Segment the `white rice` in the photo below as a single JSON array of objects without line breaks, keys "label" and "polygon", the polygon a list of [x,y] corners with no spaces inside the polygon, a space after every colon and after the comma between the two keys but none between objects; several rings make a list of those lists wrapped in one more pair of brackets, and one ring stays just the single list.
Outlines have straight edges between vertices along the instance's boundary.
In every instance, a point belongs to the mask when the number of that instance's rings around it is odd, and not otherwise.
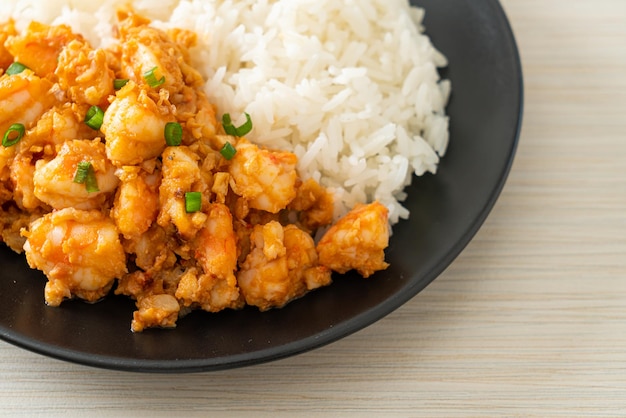
[{"label": "white rice", "polygon": [[[293,151],[299,158],[299,173],[305,178],[312,177],[334,191],[337,217],[359,202],[378,200],[389,208],[391,224],[410,215],[401,202],[406,198],[405,187],[411,183],[413,174],[435,173],[448,144],[448,119],[444,110],[452,87],[447,80],[440,80],[437,68],[447,65],[445,57],[434,48],[422,27],[424,10],[410,6],[407,0],[159,0],[137,0],[132,3],[136,11],[152,19],[154,26],[162,28],[181,27],[198,32],[199,43],[191,55],[206,79],[206,91],[221,113],[229,112],[241,124],[244,111],[251,115],[255,127],[248,139],[265,146]],[[114,42],[112,28],[116,7],[126,4],[127,0],[108,0],[97,2],[70,0],[1,0],[0,21],[14,17],[20,30],[31,20],[54,24],[65,23],[88,38],[94,46],[106,46]]]}]

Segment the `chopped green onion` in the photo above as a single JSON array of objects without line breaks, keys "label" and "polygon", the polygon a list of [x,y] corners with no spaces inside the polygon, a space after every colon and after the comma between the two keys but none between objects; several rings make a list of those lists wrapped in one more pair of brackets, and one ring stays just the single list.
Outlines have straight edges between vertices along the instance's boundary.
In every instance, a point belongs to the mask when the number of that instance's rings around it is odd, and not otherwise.
[{"label": "chopped green onion", "polygon": [[12,146],[16,144],[21,140],[25,133],[25,126],[20,123],[16,123],[11,125],[4,135],[2,140],[2,144],[4,147],[8,147]]},{"label": "chopped green onion", "polygon": [[117,90],[118,90],[124,87],[129,81],[129,79],[115,79],[114,82],[114,89]]},{"label": "chopped green onion", "polygon": [[249,114],[245,112],[246,119],[245,123],[239,127],[235,127],[232,123],[230,115],[231,114],[225,113],[222,118],[222,124],[225,131],[228,135],[240,137],[244,136],[252,130],[253,126],[252,121]]},{"label": "chopped green onion", "polygon": [[85,183],[87,175],[88,172],[91,166],[90,162],[83,161],[78,163],[73,182],[78,183],[80,184]]},{"label": "chopped green onion", "polygon": [[91,168],[88,172],[85,183],[86,189],[88,193],[92,193],[100,191],[99,190],[98,184],[97,182],[97,178],[93,169],[93,167],[91,167]]},{"label": "chopped green onion", "polygon": [[144,73],[143,76],[146,81],[150,87],[157,87],[165,83],[165,76],[163,76],[159,79],[156,78],[155,72],[158,68],[159,67],[155,67],[150,70]]},{"label": "chopped green onion", "polygon": [[14,62],[7,68],[5,73],[8,75],[15,75],[20,73],[29,68],[23,64],[19,62]]},{"label": "chopped green onion", "polygon": [[85,184],[87,192],[91,193],[94,192],[98,192],[99,188],[97,184],[97,180],[94,169],[91,162],[85,161],[80,161],[77,166],[73,181],[80,184]]},{"label": "chopped green onion", "polygon": [[164,134],[166,143],[170,146],[179,146],[182,142],[182,138],[183,132],[182,127],[179,123],[175,122],[167,122],[164,129]]},{"label": "chopped green onion", "polygon": [[237,151],[236,149],[230,142],[226,142],[220,151],[221,155],[227,160],[231,160],[235,155]]},{"label": "chopped green onion", "polygon": [[103,122],[104,114],[103,110],[97,106],[91,106],[86,115],[84,121],[89,127],[95,130],[99,130]]},{"label": "chopped green onion", "polygon": [[201,200],[202,196],[201,192],[185,192],[185,208],[187,213],[196,212],[201,210],[202,204]]},{"label": "chopped green onion", "polygon": [[236,128],[233,126],[231,118],[229,113],[225,113],[222,117],[222,123],[224,130],[227,134],[232,136],[236,136]]}]

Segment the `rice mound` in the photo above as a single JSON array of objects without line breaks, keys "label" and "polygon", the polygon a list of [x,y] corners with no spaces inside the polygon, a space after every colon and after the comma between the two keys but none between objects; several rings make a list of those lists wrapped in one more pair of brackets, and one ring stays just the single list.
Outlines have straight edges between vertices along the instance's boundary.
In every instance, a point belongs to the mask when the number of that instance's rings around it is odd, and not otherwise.
[{"label": "rice mound", "polygon": [[[401,202],[406,198],[405,187],[410,184],[414,174],[435,173],[448,144],[448,120],[445,110],[451,87],[449,80],[441,80],[437,68],[447,65],[446,59],[432,44],[423,29],[424,10],[410,6],[407,0],[347,0],[343,2],[327,0],[164,0],[158,1],[136,0],[131,3],[137,12],[151,19],[154,27],[191,29],[198,34],[198,44],[192,51],[194,64],[206,79],[206,92],[221,114],[229,112],[238,125],[245,120],[244,111],[252,117],[254,128],[247,138],[261,145],[292,151],[299,157],[298,171],[303,178],[313,178],[332,191],[336,198],[335,217],[339,217],[357,203],[377,200],[389,208],[391,225],[410,215]],[[107,46],[115,41],[112,35],[116,9],[127,4],[125,0],[90,2],[74,0],[8,0],[0,12],[0,20],[15,19],[17,28],[22,29],[32,20],[50,24],[66,24],[85,36],[94,46]]]}]

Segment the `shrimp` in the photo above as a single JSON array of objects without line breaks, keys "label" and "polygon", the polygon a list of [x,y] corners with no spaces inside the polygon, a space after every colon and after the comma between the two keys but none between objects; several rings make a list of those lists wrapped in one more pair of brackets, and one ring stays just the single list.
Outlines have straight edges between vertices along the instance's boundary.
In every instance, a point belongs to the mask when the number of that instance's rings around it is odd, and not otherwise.
[{"label": "shrimp", "polygon": [[53,106],[56,100],[51,92],[53,85],[50,81],[39,77],[29,70],[25,70],[17,75],[3,75],[0,79],[0,133],[4,133],[12,123],[20,123],[29,128],[33,125],[43,113]]},{"label": "shrimp", "polygon": [[[307,291],[328,285],[332,282],[330,269],[324,266],[319,265],[319,260],[313,238],[306,232],[293,225],[287,225],[284,229],[284,244],[287,251],[287,260],[290,282],[303,283]],[[302,295],[296,295],[292,297],[297,297]]]},{"label": "shrimp", "polygon": [[35,195],[34,178],[37,161],[41,158],[49,160],[55,157],[57,148],[67,141],[80,136],[86,130],[81,126],[86,126],[78,121],[74,112],[68,105],[59,109],[55,107],[43,114],[35,126],[27,132],[17,146],[17,153],[10,164],[10,176],[14,194],[14,201],[23,209],[30,210],[40,207],[48,207]]},{"label": "shrimp", "polygon": [[256,306],[262,311],[283,306],[294,299],[302,296],[310,290],[329,284],[331,280],[331,273],[329,269],[319,265],[314,242],[311,236],[293,225],[288,225],[284,227],[274,220],[264,225],[255,225],[251,235],[251,250],[242,265],[237,277],[239,286],[247,304]]},{"label": "shrimp", "polygon": [[51,26],[41,23],[32,21],[28,26],[25,33],[19,36],[10,36],[5,43],[5,46],[11,55],[18,61],[34,71],[39,77],[52,77],[56,68],[59,63],[58,58],[62,50],[67,44],[73,40],[83,40],[83,36],[73,33],[70,27],[66,25],[59,25]]},{"label": "shrimp", "polygon": [[234,232],[232,216],[228,208],[224,204],[214,203],[209,206],[207,212],[208,216],[205,224],[193,241],[192,245],[195,249],[195,258],[203,268],[204,272],[224,279],[234,277],[233,273],[237,267],[237,239]]},{"label": "shrimp", "polygon": [[117,191],[114,204],[111,211],[111,215],[119,229],[125,238],[137,237],[146,232],[156,220],[159,210],[159,200],[160,170],[151,174],[136,166],[125,166],[115,172],[121,182]]},{"label": "shrimp", "polygon": [[298,178],[296,170],[297,158],[294,153],[262,149],[242,138],[236,145],[236,153],[229,166],[231,177],[230,185],[234,192],[247,200],[250,208],[263,210],[272,213],[276,213],[285,208],[296,196],[296,183]]},{"label": "shrimp", "polygon": [[376,201],[369,204],[359,204],[336,223],[324,234],[317,245],[317,250],[320,264],[340,273],[344,273],[355,268],[363,277],[368,277],[376,271],[385,269],[389,266],[384,260],[384,250],[388,245],[389,237],[388,208]]},{"label": "shrimp", "polygon": [[185,193],[193,191],[208,192],[208,186],[203,182],[198,163],[199,157],[186,146],[178,147],[168,147],[163,153],[162,181],[159,191],[160,204],[161,208],[157,221],[159,225],[166,227],[170,222],[175,225],[179,234],[189,240],[203,226],[207,216],[203,212],[187,213],[185,206]]},{"label": "shrimp", "polygon": [[237,280],[234,273],[237,267],[237,239],[233,227],[232,217],[229,210],[224,204],[215,203],[210,205],[207,212],[208,216],[205,224],[191,244],[194,249],[194,256],[202,270],[190,269],[181,279],[176,292],[176,297],[182,301],[185,306],[199,305],[205,311],[216,312],[226,308],[238,308],[242,306]]},{"label": "shrimp", "polygon": [[93,49],[87,42],[72,40],[62,50],[58,58],[58,65],[55,72],[60,87],[69,94],[69,98],[76,103],[101,106],[105,105],[108,96],[114,94],[114,85],[115,75],[113,71],[108,65],[106,52],[101,49]]},{"label": "shrimp", "polygon": [[[57,156],[49,161],[41,160],[37,161],[33,178],[34,188],[34,196],[56,209],[71,207],[85,210],[99,208],[116,189],[119,180],[115,175],[115,167],[106,159],[104,145],[98,138],[92,141],[80,140],[67,141],[63,144]],[[82,162],[89,162],[93,168],[97,182],[98,191],[88,191],[85,185],[74,181],[78,165]]]},{"label": "shrimp", "polygon": [[[47,80],[39,78],[31,70],[26,70],[16,75],[4,75],[0,77],[0,135],[4,135],[11,126],[16,123],[24,125],[25,130],[30,129],[44,112],[53,106],[55,99],[51,93],[52,83]],[[5,147],[0,147],[0,180],[8,180],[11,163],[19,147],[19,142],[17,146]]]},{"label": "shrimp", "polygon": [[119,233],[114,223],[100,211],[85,211],[72,208],[66,208],[46,214],[33,222],[28,230],[23,232],[27,239],[24,245],[27,261],[31,268],[40,269],[49,278],[45,288],[45,302],[51,306],[59,306],[64,299],[75,296],[90,302],[97,301],[108,293],[115,279],[126,273],[126,256],[119,238]]},{"label": "shrimp", "polygon": [[162,153],[166,146],[164,134],[164,129],[167,122],[174,122],[174,117],[170,114],[163,114],[158,106],[148,95],[146,90],[141,88],[133,82],[129,82],[117,92],[115,98],[105,112],[101,129],[106,137],[106,150],[107,156],[116,166],[131,165],[137,165],[146,160],[158,157]]},{"label": "shrimp", "polygon": [[163,79],[163,83],[158,87],[168,91],[169,95],[172,96],[182,91],[183,87],[200,88],[203,83],[201,74],[189,64],[190,58],[186,49],[196,43],[196,37],[192,32],[180,30],[172,32],[178,39],[184,40],[183,46],[171,39],[166,32],[156,28],[148,26],[149,21],[128,12],[117,14],[120,21],[121,49],[121,72],[122,76],[139,84],[147,84],[145,74],[153,70],[156,81]]},{"label": "shrimp", "polygon": [[239,289],[234,275],[226,279],[222,279],[210,274],[205,274],[196,268],[191,268],[181,277],[175,297],[182,302],[184,307],[197,308],[210,312],[218,312],[225,309],[238,309],[244,306],[244,302],[240,295]]},{"label": "shrimp", "polygon": [[83,123],[84,115],[81,119],[81,110],[76,105],[68,104],[59,106],[54,106],[43,114],[37,121],[35,126],[29,130],[19,144],[20,153],[28,152],[36,154],[41,154],[45,157],[53,158],[63,143],[79,138],[84,139],[95,139],[98,133]]}]

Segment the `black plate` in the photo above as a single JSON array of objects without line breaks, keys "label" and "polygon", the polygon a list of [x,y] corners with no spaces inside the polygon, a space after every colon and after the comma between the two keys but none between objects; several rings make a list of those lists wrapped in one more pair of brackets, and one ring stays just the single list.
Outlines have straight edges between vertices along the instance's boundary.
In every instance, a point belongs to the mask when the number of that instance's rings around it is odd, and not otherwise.
[{"label": "black plate", "polygon": [[280,310],[261,313],[252,308],[215,314],[196,312],[180,320],[175,330],[150,330],[137,334],[130,333],[129,326],[134,305],[129,299],[114,297],[93,305],[75,301],[65,303],[59,308],[49,308],[42,302],[45,279],[41,273],[29,269],[24,259],[4,247],[0,248],[0,337],[8,342],[48,356],[97,367],[147,372],[186,372],[215,370],[255,364],[297,354],[333,342],[373,323],[399,307],[423,289],[449,265],[472,238],[488,215],[504,184],[513,160],[521,123],[523,92],[521,68],[516,44],[503,10],[496,0],[425,0],[413,2],[426,9],[425,26],[434,43],[449,59],[449,66],[442,75],[452,81],[453,91],[448,110],[451,120],[451,143],[437,175],[428,175],[415,180],[409,191],[408,207],[412,218],[396,226],[387,254],[391,267],[366,281],[350,274],[337,277],[332,286],[316,291]]}]

